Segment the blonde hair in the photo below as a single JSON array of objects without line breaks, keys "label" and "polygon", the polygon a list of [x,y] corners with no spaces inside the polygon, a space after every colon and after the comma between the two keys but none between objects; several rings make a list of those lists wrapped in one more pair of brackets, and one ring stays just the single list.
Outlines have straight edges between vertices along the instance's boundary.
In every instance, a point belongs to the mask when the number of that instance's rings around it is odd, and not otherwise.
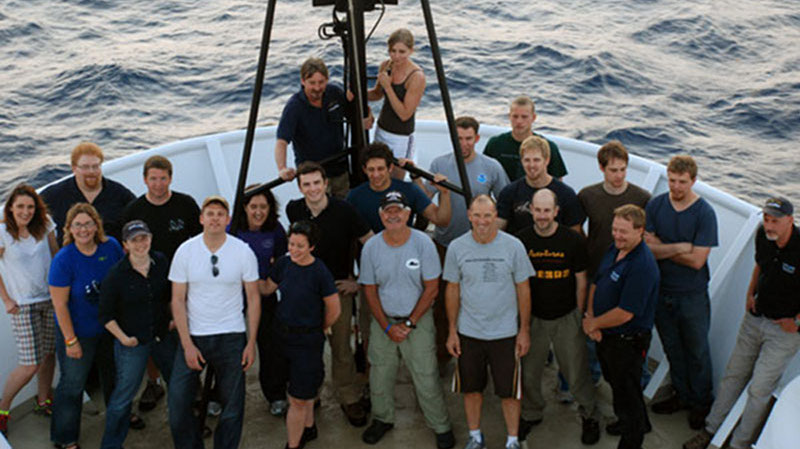
[{"label": "blonde hair", "polygon": [[76,203],[69,209],[66,215],[65,224],[63,230],[63,246],[66,246],[70,244],[74,241],[70,228],[72,223],[77,215],[83,213],[89,215],[96,225],[96,231],[94,237],[95,243],[99,244],[107,241],[108,239],[104,232],[102,219],[96,209],[91,204],[83,202],[85,203]]},{"label": "blonde hair", "polygon": [[514,99],[511,103],[510,108],[518,106],[523,107],[521,106],[530,107],[531,112],[535,114],[535,104],[533,100],[527,96],[523,95]]},{"label": "blonde hair", "polygon": [[521,143],[519,151],[521,158],[526,151],[537,151],[541,154],[544,159],[549,160],[550,156],[550,149],[549,144],[546,139],[539,136],[534,135],[527,138]]},{"label": "blonde hair", "polygon": [[73,167],[77,166],[79,158],[85,155],[95,156],[99,158],[102,164],[104,157],[103,153],[101,149],[97,144],[90,142],[81,142],[72,150],[71,157],[71,166]]}]

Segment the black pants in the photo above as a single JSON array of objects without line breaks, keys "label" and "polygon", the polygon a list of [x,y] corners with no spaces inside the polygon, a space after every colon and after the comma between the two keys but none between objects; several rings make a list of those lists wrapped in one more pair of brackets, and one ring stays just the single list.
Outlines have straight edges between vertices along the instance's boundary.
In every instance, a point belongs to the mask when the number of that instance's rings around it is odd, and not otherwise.
[{"label": "black pants", "polygon": [[597,344],[597,352],[604,377],[609,383],[612,389],[613,399],[613,407],[621,425],[622,435],[617,449],[640,449],[643,441],[646,427],[649,421],[640,384],[643,362],[650,344],[651,334],[647,332],[633,335],[623,335],[603,334],[602,340]]},{"label": "black pants", "polygon": [[257,334],[257,344],[259,356],[259,380],[263,395],[270,403],[279,400],[286,400],[286,387],[285,376],[281,371],[281,365],[279,361],[278,349],[273,337],[273,327],[275,312],[277,304],[277,296],[273,295],[261,297],[261,317]]}]

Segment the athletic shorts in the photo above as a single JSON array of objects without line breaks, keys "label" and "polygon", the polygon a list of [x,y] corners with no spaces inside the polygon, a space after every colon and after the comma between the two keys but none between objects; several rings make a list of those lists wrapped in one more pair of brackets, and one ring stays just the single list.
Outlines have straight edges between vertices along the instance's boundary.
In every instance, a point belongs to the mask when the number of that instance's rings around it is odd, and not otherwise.
[{"label": "athletic shorts", "polygon": [[391,150],[395,158],[404,158],[415,161],[415,154],[414,135],[404,135],[392,133],[377,127],[374,137],[374,141],[385,143]]},{"label": "athletic shorts", "polygon": [[521,399],[521,367],[519,359],[515,357],[516,336],[497,340],[484,340],[472,338],[459,334],[461,349],[461,355],[457,360],[457,367],[453,381],[453,392],[470,393],[483,392],[487,384],[487,367],[491,372],[494,383],[494,393],[501,398]]},{"label": "athletic shorts", "polygon": [[290,334],[280,333],[279,344],[283,361],[286,365],[288,377],[288,394],[295,398],[303,400],[311,400],[316,398],[324,379],[324,372],[323,353],[325,338],[321,331],[313,333],[305,334]]},{"label": "athletic shorts", "polygon": [[54,353],[55,345],[55,323],[52,302],[48,300],[30,304],[20,305],[18,314],[10,315],[14,335],[16,340],[18,352],[18,364],[23,365],[37,365],[43,362],[45,356]]}]

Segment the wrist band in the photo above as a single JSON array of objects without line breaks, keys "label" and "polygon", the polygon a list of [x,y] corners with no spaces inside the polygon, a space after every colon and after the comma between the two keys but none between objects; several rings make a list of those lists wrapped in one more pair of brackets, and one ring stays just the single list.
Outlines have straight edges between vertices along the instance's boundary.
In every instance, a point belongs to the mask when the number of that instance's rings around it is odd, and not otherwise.
[{"label": "wrist band", "polygon": [[385,327],[384,331],[387,335],[389,331],[392,326],[392,324],[388,324],[386,328]]},{"label": "wrist band", "polygon": [[77,344],[78,343],[78,339],[76,335],[75,337],[71,338],[72,339],[65,340],[65,344],[67,347],[71,347]]}]

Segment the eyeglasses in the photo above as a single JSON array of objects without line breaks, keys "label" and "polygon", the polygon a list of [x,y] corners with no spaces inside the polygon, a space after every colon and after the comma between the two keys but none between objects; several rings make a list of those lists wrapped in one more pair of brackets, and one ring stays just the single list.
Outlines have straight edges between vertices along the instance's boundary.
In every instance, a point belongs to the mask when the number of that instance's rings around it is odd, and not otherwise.
[{"label": "eyeglasses", "polygon": [[212,264],[212,274],[215,278],[216,277],[218,276],[220,272],[218,267],[217,264],[219,260],[218,256],[213,254],[212,254],[210,259]]},{"label": "eyeglasses", "polygon": [[96,223],[93,221],[88,221],[90,222],[80,223],[73,222],[70,226],[72,229],[79,230],[83,229],[88,230],[94,229],[96,227]]},{"label": "eyeglasses", "polygon": [[84,171],[99,171],[102,165],[98,164],[82,164],[76,166],[79,170]]}]

